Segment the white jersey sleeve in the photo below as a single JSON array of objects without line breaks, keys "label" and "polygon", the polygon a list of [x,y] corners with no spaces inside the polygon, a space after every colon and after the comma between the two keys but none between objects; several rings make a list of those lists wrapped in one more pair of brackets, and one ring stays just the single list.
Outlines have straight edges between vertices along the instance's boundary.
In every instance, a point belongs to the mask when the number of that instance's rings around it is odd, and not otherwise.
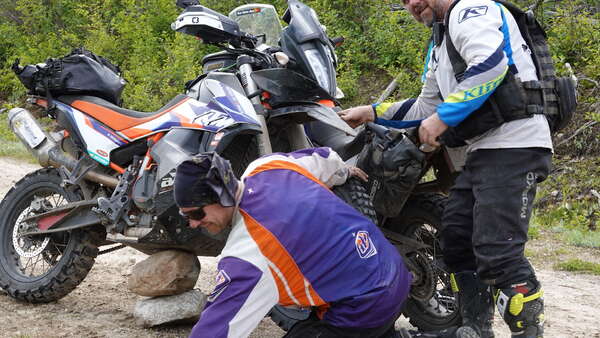
[{"label": "white jersey sleeve", "polygon": [[248,336],[256,327],[269,311],[278,301],[279,297],[275,281],[269,269],[268,264],[258,247],[248,232],[241,216],[236,212],[234,219],[234,225],[222,253],[218,266],[219,271],[216,277],[216,286],[208,298],[208,302],[203,311],[199,320],[192,330],[190,337],[230,337],[235,338]]},{"label": "white jersey sleeve", "polygon": [[342,184],[346,181],[349,171],[347,166],[337,153],[330,148],[326,147],[310,148],[288,153],[276,153],[262,157],[252,162],[246,170],[242,179],[258,168],[263,167],[272,161],[284,161],[293,163],[308,171],[313,176],[330,188],[333,186]]}]

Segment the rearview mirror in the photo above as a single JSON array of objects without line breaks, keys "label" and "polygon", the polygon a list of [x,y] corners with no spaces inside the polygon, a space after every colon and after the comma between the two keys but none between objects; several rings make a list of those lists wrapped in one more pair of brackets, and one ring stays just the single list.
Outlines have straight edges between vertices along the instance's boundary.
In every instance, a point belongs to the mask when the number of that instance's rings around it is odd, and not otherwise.
[{"label": "rearview mirror", "polygon": [[198,5],[200,4],[198,0],[177,0],[176,2],[176,6],[180,8],[184,9],[190,6]]}]

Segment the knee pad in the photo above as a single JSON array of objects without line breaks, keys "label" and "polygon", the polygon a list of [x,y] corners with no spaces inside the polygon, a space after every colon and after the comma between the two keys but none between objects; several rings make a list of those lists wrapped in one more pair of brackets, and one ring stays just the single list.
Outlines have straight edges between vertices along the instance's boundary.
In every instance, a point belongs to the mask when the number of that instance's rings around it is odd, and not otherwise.
[{"label": "knee pad", "polygon": [[523,283],[514,285],[508,288],[498,289],[495,290],[494,297],[497,308],[510,329],[513,337],[532,338],[543,337],[544,312],[543,291],[538,281],[533,280]]}]

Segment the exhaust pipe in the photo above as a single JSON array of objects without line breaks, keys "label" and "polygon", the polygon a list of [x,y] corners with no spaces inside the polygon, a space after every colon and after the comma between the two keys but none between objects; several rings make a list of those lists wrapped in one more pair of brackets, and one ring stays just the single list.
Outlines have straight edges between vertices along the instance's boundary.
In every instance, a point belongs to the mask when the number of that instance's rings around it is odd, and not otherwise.
[{"label": "exhaust pipe", "polygon": [[[36,120],[28,110],[21,108],[13,108],[8,113],[9,124],[11,128],[32,155],[38,159],[39,164],[43,167],[48,167],[52,166],[58,168],[64,165],[68,170],[72,170],[76,165],[78,161],[63,151],[59,145],[48,135],[43,130]],[[119,180],[111,176],[90,170],[86,173],[84,177],[89,180],[113,188],[118,185]]]}]

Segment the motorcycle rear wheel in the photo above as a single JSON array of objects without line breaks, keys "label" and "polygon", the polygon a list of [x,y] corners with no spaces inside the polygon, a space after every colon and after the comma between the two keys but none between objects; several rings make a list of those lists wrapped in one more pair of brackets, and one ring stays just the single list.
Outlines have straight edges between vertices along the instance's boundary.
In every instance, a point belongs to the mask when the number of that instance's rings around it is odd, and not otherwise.
[{"label": "motorcycle rear wheel", "polygon": [[398,217],[386,221],[385,227],[393,231],[427,244],[429,248],[419,250],[415,253],[409,253],[406,258],[408,267],[415,276],[410,295],[403,308],[403,315],[408,318],[411,324],[423,331],[439,330],[461,324],[462,320],[455,295],[451,290],[450,275],[446,270],[440,245],[440,237],[442,229],[441,220],[446,201],[446,196],[435,193],[424,193],[411,196]]},{"label": "motorcycle rear wheel", "polygon": [[[61,186],[62,180],[56,169],[40,169],[24,177],[8,192],[0,204],[0,273],[0,287],[15,299],[31,303],[45,303],[55,301],[67,295],[81,283],[92,267],[98,252],[98,239],[95,232],[85,229],[81,229],[56,233],[43,237],[20,237],[19,234],[29,230],[20,220],[37,212],[44,212],[63,204],[81,199],[78,194]],[[33,211],[32,205],[33,201],[44,210]]]}]

